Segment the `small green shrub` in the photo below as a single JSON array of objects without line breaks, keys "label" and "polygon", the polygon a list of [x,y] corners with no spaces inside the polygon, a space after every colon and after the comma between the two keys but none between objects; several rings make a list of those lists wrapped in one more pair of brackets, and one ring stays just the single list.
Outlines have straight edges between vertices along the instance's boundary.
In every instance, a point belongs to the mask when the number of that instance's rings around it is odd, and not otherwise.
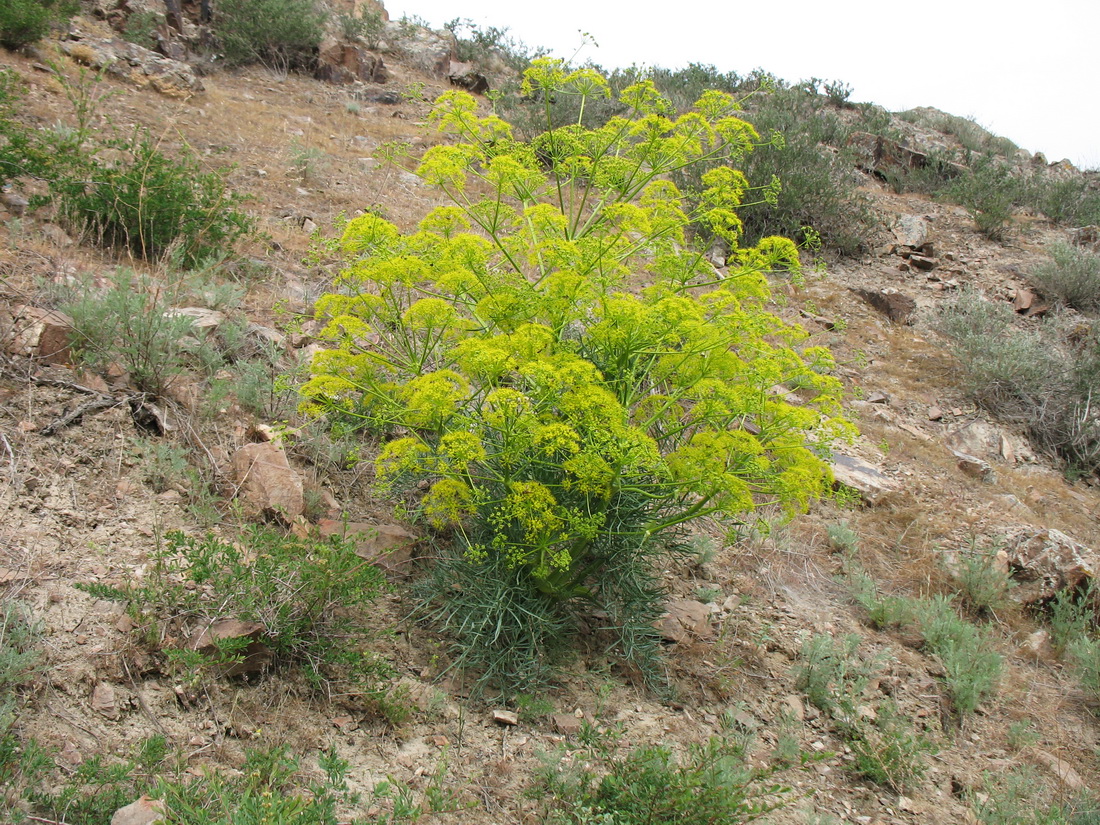
[{"label": "small green shrub", "polygon": [[1064,305],[1092,314],[1100,313],[1100,255],[1083,248],[1057,242],[1051,249],[1051,260],[1039,265],[1029,276],[1030,281],[1046,296]]},{"label": "small green shrub", "polygon": [[992,240],[1003,241],[1009,236],[1010,222],[1016,206],[1026,197],[1026,188],[1010,166],[987,155],[975,162],[969,171],[954,178],[944,191],[946,198],[967,208],[980,232]]},{"label": "small green shrub", "polygon": [[1090,225],[1100,223],[1100,188],[1088,178],[1082,175],[1063,179],[1041,176],[1034,183],[1031,198],[1041,211],[1056,224],[1079,226]]},{"label": "small green shrub", "polygon": [[964,387],[978,404],[1011,421],[1024,420],[1032,413],[1049,386],[1054,391],[1061,390],[1062,360],[1038,330],[1020,330],[1013,308],[1005,302],[992,302],[976,291],[965,291],[954,301],[944,306],[933,322],[935,327],[951,340],[954,352],[964,367]]},{"label": "small green shrub", "polygon": [[958,714],[965,716],[975,711],[980,703],[995,693],[1003,667],[1003,657],[993,649],[993,641],[990,633],[961,618],[953,607],[949,598],[938,596],[920,603],[918,618],[919,627],[927,650],[939,658],[946,672],[945,681],[953,706]]},{"label": "small green shrub", "polygon": [[829,546],[832,550],[849,554],[853,554],[859,546],[859,536],[845,521],[826,526],[826,534]]},{"label": "small green shrub", "polygon": [[135,10],[128,15],[122,33],[125,40],[148,49],[154,49],[157,44],[156,33],[158,28],[166,23],[163,14],[148,10]]},{"label": "small green shrub", "polygon": [[1022,719],[1010,724],[1006,732],[1006,740],[1010,748],[1014,750],[1023,750],[1034,746],[1039,743],[1041,736],[1030,720]]},{"label": "small green shrub", "polygon": [[385,33],[386,23],[382,12],[363,6],[357,13],[345,13],[338,16],[339,29],[347,40],[352,41],[359,39],[363,40],[368,49],[377,50]]},{"label": "small green shrub", "polygon": [[1049,604],[1049,616],[1052,647],[1060,656],[1072,640],[1090,635],[1093,630],[1096,620],[1095,604],[1096,600],[1096,588],[1092,580],[1083,590],[1060,589]]},{"label": "small green shrub", "polygon": [[312,67],[323,36],[327,15],[313,0],[219,0],[213,28],[226,64],[232,66],[260,63],[280,73]]},{"label": "small green shrub", "polygon": [[1064,825],[1077,821],[1072,817],[1070,808],[1048,803],[1049,790],[1031,767],[1020,767],[994,776],[984,774],[981,792],[972,794],[971,802],[976,820],[983,825]]},{"label": "small green shrub", "polygon": [[69,163],[61,164],[48,186],[62,218],[72,228],[88,234],[97,243],[125,250],[144,259],[157,260],[171,253],[176,263],[186,268],[227,249],[252,231],[253,221],[238,208],[242,199],[227,190],[225,171],[204,172],[196,156],[186,149],[178,160],[166,156],[148,133],[138,131],[128,138],[107,139],[101,146],[114,152],[121,159],[107,164],[93,152],[71,157]]},{"label": "small green shrub", "polygon": [[819,633],[803,640],[798,663],[794,670],[795,687],[803,692],[812,704],[829,714],[841,712],[844,705],[859,701],[875,671],[875,665],[862,661],[857,654],[862,640],[854,634],[839,641]]},{"label": "small green shrub", "polygon": [[885,700],[876,705],[874,719],[842,724],[842,732],[855,760],[854,767],[858,775],[899,792],[918,788],[927,770],[926,756],[937,751],[935,743],[915,728],[911,720],[901,711],[893,700]]},{"label": "small green shrub", "polygon": [[[241,544],[227,542],[210,535],[198,538],[172,531],[153,553],[151,568],[143,582],[109,593],[89,584],[82,588],[101,596],[122,598],[141,625],[153,621],[178,633],[199,632],[220,619],[230,618],[263,625],[262,641],[271,648],[274,666],[291,663],[302,667],[308,679],[317,684],[332,678],[351,678],[369,686],[389,672],[382,662],[359,648],[371,637],[369,607],[385,586],[379,570],[360,558],[350,543],[338,540],[302,540],[265,530],[253,530]],[[187,666],[212,668],[217,672],[244,659],[242,648],[251,640],[243,639],[244,644],[223,645],[216,654],[204,657],[191,650],[179,650],[173,658]]]},{"label": "small green shrub", "polygon": [[1100,640],[1094,635],[1088,634],[1072,638],[1065,647],[1065,655],[1071,664],[1079,682],[1084,690],[1094,701],[1100,698]]},{"label": "small green shrub", "polygon": [[1010,605],[1009,591],[1016,586],[1008,571],[997,566],[996,561],[999,546],[982,547],[974,537],[967,548],[958,552],[957,562],[952,571],[960,585],[960,595],[967,606],[979,615],[985,616]]},{"label": "small green shrub", "polygon": [[99,289],[89,282],[83,284],[76,299],[62,308],[72,317],[74,348],[79,358],[94,368],[103,368],[115,361],[125,368],[134,384],[143,391],[161,394],[186,367],[183,341],[193,330],[191,318],[172,314],[160,295],[159,285],[148,276],[140,276],[127,269],[115,270],[108,287]]},{"label": "small green shrub", "polygon": [[720,825],[751,822],[784,805],[791,789],[768,781],[771,772],[750,767],[744,743],[725,737],[713,737],[704,744],[692,746],[684,759],[678,762],[668,748],[657,746],[641,747],[619,754],[611,738],[590,732],[583,739],[583,752],[563,757],[545,769],[537,793],[549,802],[553,822],[580,825],[663,825],[668,822],[683,825]]},{"label": "small green shrub", "polygon": [[316,179],[324,169],[327,163],[327,156],[325,152],[315,147],[301,145],[298,141],[293,141],[288,151],[289,156],[291,176],[304,183]]},{"label": "small green shrub", "polygon": [[856,564],[850,562],[847,567],[848,584],[853,600],[867,612],[868,619],[873,627],[880,630],[907,626],[914,620],[916,613],[915,601],[906,597],[883,594],[874,580]]},{"label": "small green shrub", "polygon": [[29,680],[36,672],[41,653],[38,647],[41,631],[38,625],[32,618],[29,609],[21,602],[7,597],[0,607],[0,689],[6,697],[15,688]]},{"label": "small green shrub", "polygon": [[13,50],[42,39],[49,31],[51,25],[56,21],[63,21],[74,14],[78,7],[72,0],[6,0],[0,7],[0,46]]}]

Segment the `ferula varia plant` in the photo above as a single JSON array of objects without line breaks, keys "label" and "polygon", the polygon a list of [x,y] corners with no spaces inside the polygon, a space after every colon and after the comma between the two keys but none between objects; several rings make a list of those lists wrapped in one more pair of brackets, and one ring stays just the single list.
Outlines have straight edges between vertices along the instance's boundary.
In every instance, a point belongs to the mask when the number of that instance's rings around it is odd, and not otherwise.
[{"label": "ferula varia plant", "polygon": [[[624,89],[620,99],[630,112],[597,128],[550,128],[529,143],[514,139],[509,124],[495,116],[479,116],[474,98],[464,92],[446,92],[435,104],[430,121],[457,140],[427,150],[416,173],[448,197],[409,234],[371,213],[350,220],[340,241],[347,263],[335,291],[317,302],[331,348],[317,354],[304,392],[306,409],[388,438],[375,463],[378,481],[390,486],[428,480],[419,515],[452,540],[453,553],[439,563],[436,619],[458,636],[459,660],[514,686],[531,680],[585,611],[601,617],[620,652],[643,666],[654,654],[662,593],[655,566],[687,521],[705,518],[736,524],[762,504],[779,503],[795,512],[827,491],[831,478],[820,456],[828,443],[852,429],[840,414],[840,390],[829,351],[820,347],[798,348],[806,333],[769,313],[767,273],[799,274],[799,251],[788,238],[768,238],[753,247],[739,247],[738,205],[754,191],[735,166],[759,138],[751,125],[736,117],[737,103],[726,93],[706,92],[691,112],[676,118],[649,81]],[[525,74],[525,93],[546,99],[576,94],[584,101],[611,94],[603,77],[588,69],[569,72],[559,60],[539,59]],[[725,163],[704,175],[705,192],[692,210],[668,177],[678,169],[718,159]],[[732,249],[728,270],[719,273],[693,244],[692,225],[722,238]]]}]

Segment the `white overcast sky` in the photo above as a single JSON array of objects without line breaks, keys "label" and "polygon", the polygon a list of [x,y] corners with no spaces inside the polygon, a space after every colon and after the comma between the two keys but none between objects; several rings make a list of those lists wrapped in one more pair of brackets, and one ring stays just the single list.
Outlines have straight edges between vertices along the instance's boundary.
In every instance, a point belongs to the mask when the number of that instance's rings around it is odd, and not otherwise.
[{"label": "white overcast sky", "polygon": [[547,47],[554,56],[570,58],[582,40],[579,31],[590,32],[600,47],[586,46],[579,55],[608,69],[635,64],[676,68],[695,62],[743,74],[759,67],[791,82],[814,77],[845,82],[853,88],[852,101],[878,103],[893,111],[926,105],[977,120],[982,126],[1054,161],[1066,158],[1083,168],[1100,168],[1100,0],[927,0],[892,2],[885,0],[744,0],[740,2],[652,0],[385,0],[391,18],[417,15],[436,27],[456,17],[503,28],[528,45]]}]

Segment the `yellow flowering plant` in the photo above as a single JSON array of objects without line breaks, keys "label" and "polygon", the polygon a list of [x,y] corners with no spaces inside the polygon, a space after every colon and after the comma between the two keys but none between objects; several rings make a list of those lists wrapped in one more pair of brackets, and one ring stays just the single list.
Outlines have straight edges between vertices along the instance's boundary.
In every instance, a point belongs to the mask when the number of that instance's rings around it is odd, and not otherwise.
[{"label": "yellow flowering plant", "polygon": [[[689,521],[705,518],[740,524],[761,504],[780,504],[794,513],[828,490],[832,478],[821,457],[831,441],[852,431],[840,410],[841,389],[826,348],[799,349],[807,334],[768,312],[769,273],[800,274],[799,249],[787,238],[771,238],[742,249],[736,208],[754,191],[735,166],[759,138],[728,95],[708,91],[692,112],[676,118],[650,83],[641,82],[621,93],[630,114],[590,130],[579,124],[547,130],[532,142],[515,141],[505,120],[479,116],[474,98],[455,90],[438,98],[430,121],[454,140],[427,150],[416,172],[449,199],[407,233],[372,213],[350,220],[339,243],[347,262],[334,291],[317,302],[331,349],[317,355],[303,392],[305,409],[384,436],[375,471],[382,486],[428,481],[418,514],[454,545],[437,567],[434,616],[459,637],[460,660],[514,686],[533,680],[585,612],[603,616],[620,652],[642,665],[654,656],[662,592],[655,565]],[[608,96],[608,85],[592,70],[569,71],[559,60],[539,59],[524,80],[532,94]],[[670,180],[671,173],[702,162],[724,164],[705,174],[706,192],[690,207]],[[718,272],[695,243],[692,226],[704,226],[732,247],[727,270]]]}]

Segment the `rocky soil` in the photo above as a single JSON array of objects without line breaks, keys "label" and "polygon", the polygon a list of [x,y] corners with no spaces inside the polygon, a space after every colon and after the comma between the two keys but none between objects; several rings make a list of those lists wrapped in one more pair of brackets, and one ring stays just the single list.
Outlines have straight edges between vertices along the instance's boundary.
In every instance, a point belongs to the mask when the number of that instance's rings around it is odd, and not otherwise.
[{"label": "rocky soil", "polygon": [[[996,695],[960,726],[945,709],[940,666],[911,640],[871,629],[841,580],[843,557],[827,539],[827,527],[846,521],[859,537],[859,561],[890,593],[927,594],[951,589],[944,556],[970,543],[1057,529],[1087,547],[1100,547],[1100,493],[1088,483],[1070,484],[1054,464],[966,401],[957,383],[959,368],[928,323],[936,308],[960,289],[977,288],[1007,302],[1028,290],[1027,274],[1065,232],[1033,216],[1019,215],[1010,241],[1000,245],[981,237],[963,208],[891,191],[868,175],[864,188],[882,220],[879,235],[864,258],[830,261],[803,286],[776,285],[784,316],[799,321],[838,356],[861,434],[847,461],[864,500],[846,509],[822,503],[806,516],[666,571],[670,595],[667,665],[676,700],[664,703],[598,656],[582,656],[545,696],[546,710],[500,721],[492,696],[471,701],[460,678],[441,672],[441,640],[408,621],[408,582],[424,570],[414,557],[389,569],[394,588],[380,601],[379,623],[394,630],[375,646],[394,666],[410,718],[392,725],[358,696],[319,696],[294,672],[257,673],[244,680],[212,679],[191,690],[153,655],[120,605],[73,587],[79,583],[122,585],[145,575],[151,550],[168,530],[235,536],[256,506],[233,463],[241,448],[264,442],[272,424],[244,412],[230,397],[210,404],[198,375],[178,382],[159,404],[173,427],[139,422],[127,404],[105,404],[70,422],[64,417],[88,402],[132,396],[124,374],[89,374],[37,341],[7,339],[0,385],[0,597],[24,601],[43,624],[45,664],[15,720],[18,734],[52,748],[61,775],[95,754],[117,755],[157,732],[182,751],[190,772],[237,770],[248,746],[283,743],[306,755],[332,745],[351,764],[351,784],[366,791],[387,775],[421,788],[444,761],[448,783],[475,806],[439,821],[470,823],[534,822],[541,817],[539,802],[524,796],[542,753],[571,746],[580,722],[622,727],[627,744],[664,743],[680,750],[717,732],[726,712],[756,737],[752,759],[767,763],[783,735],[823,758],[782,772],[797,798],[767,821],[921,824],[973,822],[972,799],[986,775],[1030,764],[1055,799],[1100,786],[1098,722],[1072,676],[1044,642],[1038,616],[1017,608],[995,618],[997,645],[1008,665]],[[394,138],[425,146],[437,139],[422,127],[427,104],[377,94],[424,82],[427,99],[444,90],[446,82],[401,57],[386,56],[387,83],[338,86],[257,69],[207,75],[184,95],[111,75],[95,87],[97,124],[145,125],[170,149],[186,143],[217,164],[232,164],[231,186],[247,194],[264,236],[244,252],[257,275],[238,282],[230,266],[216,277],[248,286],[239,304],[228,309],[286,348],[285,365],[305,356],[311,343],[308,312],[335,274],[336,261],[308,259],[311,231],[329,232],[338,216],[374,207],[407,227],[439,200],[413,176],[378,165],[371,152]],[[862,636],[864,655],[883,659],[875,696],[889,696],[939,743],[925,781],[902,796],[853,776],[851,754],[828,721],[797,691],[793,673],[803,638],[812,633]],[[50,309],[60,288],[75,278],[105,279],[122,262],[67,235],[43,213],[12,206],[0,216],[0,304],[18,317],[21,304]],[[394,526],[393,505],[374,497],[367,471],[311,463],[292,445],[279,496],[299,496],[302,530],[326,519]],[[143,438],[181,444],[223,497],[198,508],[188,488],[152,489],[136,445]],[[0,54],[30,85],[29,114],[45,127],[70,117],[62,86],[38,56]],[[1038,735],[1022,746],[1008,731],[1029,721]],[[77,65],[60,63],[71,82],[79,82]],[[172,272],[148,271],[175,290]]]}]

